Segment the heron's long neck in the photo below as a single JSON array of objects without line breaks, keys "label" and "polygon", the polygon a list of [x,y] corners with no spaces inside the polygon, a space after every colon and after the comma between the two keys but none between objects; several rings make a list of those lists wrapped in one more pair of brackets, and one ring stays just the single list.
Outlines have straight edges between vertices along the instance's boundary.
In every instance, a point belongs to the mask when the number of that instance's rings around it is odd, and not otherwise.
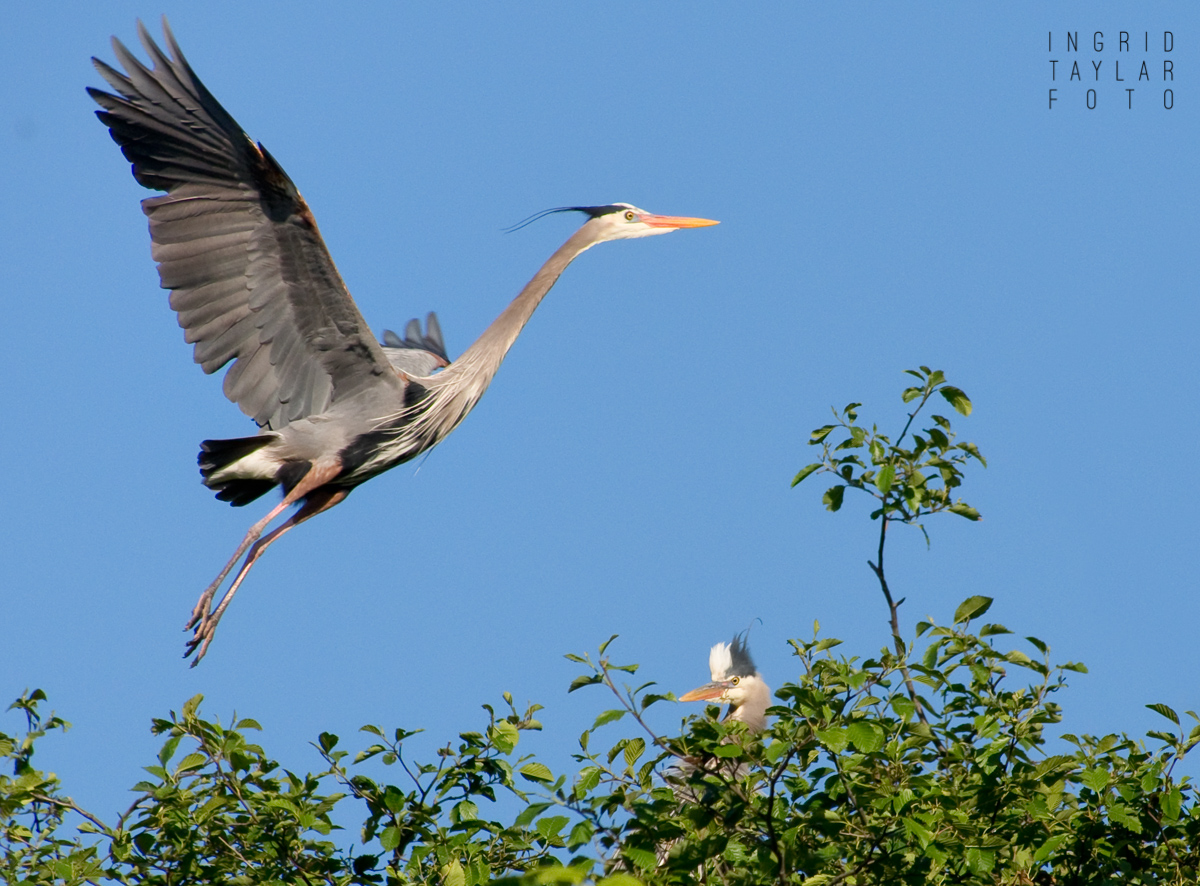
[{"label": "heron's long neck", "polygon": [[519,294],[484,332],[442,375],[469,374],[486,385],[498,369],[506,354],[540,303],[570,263],[580,254],[598,241],[590,225],[585,224],[552,255]]},{"label": "heron's long neck", "polygon": [[726,719],[740,721],[746,723],[748,730],[752,732],[762,731],[766,725],[766,711],[770,704],[770,690],[760,678],[754,682],[754,691],[739,705],[730,709]]}]

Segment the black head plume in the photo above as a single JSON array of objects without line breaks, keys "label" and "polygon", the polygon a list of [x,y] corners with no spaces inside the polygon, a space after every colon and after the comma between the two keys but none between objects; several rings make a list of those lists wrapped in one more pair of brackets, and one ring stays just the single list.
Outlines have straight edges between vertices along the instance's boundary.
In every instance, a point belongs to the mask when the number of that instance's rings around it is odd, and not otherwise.
[{"label": "black head plume", "polygon": [[631,208],[625,204],[610,204],[598,206],[573,206],[552,208],[538,212],[508,228],[504,229],[505,234],[514,232],[550,214],[566,212],[582,212],[594,218]]},{"label": "black head plume", "polygon": [[757,669],[752,659],[748,646],[748,641],[744,634],[735,635],[729,646],[729,652],[731,660],[731,666],[727,675],[731,676],[748,677],[757,673]]}]

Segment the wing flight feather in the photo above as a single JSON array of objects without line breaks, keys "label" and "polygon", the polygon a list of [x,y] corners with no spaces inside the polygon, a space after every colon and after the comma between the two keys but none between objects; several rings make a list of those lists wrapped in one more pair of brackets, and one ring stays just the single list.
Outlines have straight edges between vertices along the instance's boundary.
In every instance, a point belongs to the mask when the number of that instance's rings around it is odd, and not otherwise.
[{"label": "wing flight feather", "polygon": [[279,429],[296,420],[326,411],[333,402],[376,384],[394,385],[399,397],[402,386],[381,346],[375,341],[333,263],[310,210],[289,177],[265,149],[251,140],[204,86],[184,58],[164,18],[163,26],[169,58],[139,22],[139,35],[153,66],[148,68],[114,37],[113,50],[125,74],[94,58],[95,67],[116,93],[87,89],[102,109],[97,114],[132,165],[135,179],[145,187],[167,192],[143,201],[163,288],[172,290],[170,300],[198,363],[208,374],[228,365],[224,393],[263,428]]}]

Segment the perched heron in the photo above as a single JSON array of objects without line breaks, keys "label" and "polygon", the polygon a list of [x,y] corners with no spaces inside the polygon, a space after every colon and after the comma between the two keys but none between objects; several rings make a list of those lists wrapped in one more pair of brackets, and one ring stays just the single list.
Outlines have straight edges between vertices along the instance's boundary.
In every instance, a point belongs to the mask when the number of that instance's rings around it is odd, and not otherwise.
[{"label": "perched heron", "polygon": [[761,731],[766,727],[766,711],[771,703],[771,691],[759,673],[751,657],[745,637],[738,635],[729,643],[717,643],[710,649],[709,662],[711,681],[679,697],[679,701],[714,701],[730,705],[723,720],[744,722],[751,733]]},{"label": "perched heron", "polygon": [[[771,691],[757,670],[743,635],[736,635],[730,643],[718,643],[711,647],[709,658],[711,681],[680,696],[679,701],[713,701],[730,705],[722,721],[744,723],[751,733],[761,732],[766,727],[766,710],[770,705]],[[706,787],[691,781],[698,769],[707,774],[722,773],[728,778],[739,779],[749,771],[747,764],[713,758],[688,757],[667,771],[664,776],[680,801],[689,804],[705,803]],[[658,865],[664,866],[680,842],[675,838],[656,843],[655,849]]]},{"label": "perched heron", "polygon": [[[138,22],[139,37],[154,66],[147,68],[114,37],[113,48],[125,74],[94,58],[97,70],[117,94],[89,88],[100,118],[132,164],[133,177],[145,187],[167,193],[143,201],[161,281],[200,366],[209,374],[229,364],[223,392],[260,426],[256,436],[202,442],[199,462],[204,484],[234,506],[245,505],[280,485],[284,500],[251,527],[220,574],[201,595],[185,627],[194,631],[184,655],[195,653],[194,665],[205,655],[222,616],[253,563],[286,531],[341,502],[357,485],[430,449],[447,436],[477,404],[523,326],[568,265],[582,252],[604,241],[642,237],[716,224],[712,220],[656,215],[625,203],[555,209],[582,213],[587,220],[549,259],[485,332],[454,363],[447,362],[435,319],[421,335],[419,326],[391,350],[375,341],[333,263],[310,209],[291,180],[262,144],[252,141],[203,85],[185,59],[164,19],[166,55]],[[212,607],[216,593],[244,553],[246,558],[218,605]],[[286,508],[298,504],[299,509],[264,538],[264,531]]]}]

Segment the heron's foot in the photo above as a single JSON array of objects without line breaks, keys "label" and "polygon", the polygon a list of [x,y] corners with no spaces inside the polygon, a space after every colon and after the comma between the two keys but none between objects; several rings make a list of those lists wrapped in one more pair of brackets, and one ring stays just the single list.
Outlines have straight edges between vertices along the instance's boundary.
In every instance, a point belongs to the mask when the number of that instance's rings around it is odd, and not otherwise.
[{"label": "heron's foot", "polygon": [[[198,619],[192,639],[186,641],[184,659],[195,653],[195,657],[190,666],[194,668],[204,657],[213,638],[220,618],[220,612],[205,612],[203,617]],[[194,615],[193,622],[197,621]]]},{"label": "heron's foot", "polygon": [[222,575],[219,579],[208,587],[200,596],[183,630],[187,631],[196,628],[209,616],[212,603],[216,592],[225,575]]}]

